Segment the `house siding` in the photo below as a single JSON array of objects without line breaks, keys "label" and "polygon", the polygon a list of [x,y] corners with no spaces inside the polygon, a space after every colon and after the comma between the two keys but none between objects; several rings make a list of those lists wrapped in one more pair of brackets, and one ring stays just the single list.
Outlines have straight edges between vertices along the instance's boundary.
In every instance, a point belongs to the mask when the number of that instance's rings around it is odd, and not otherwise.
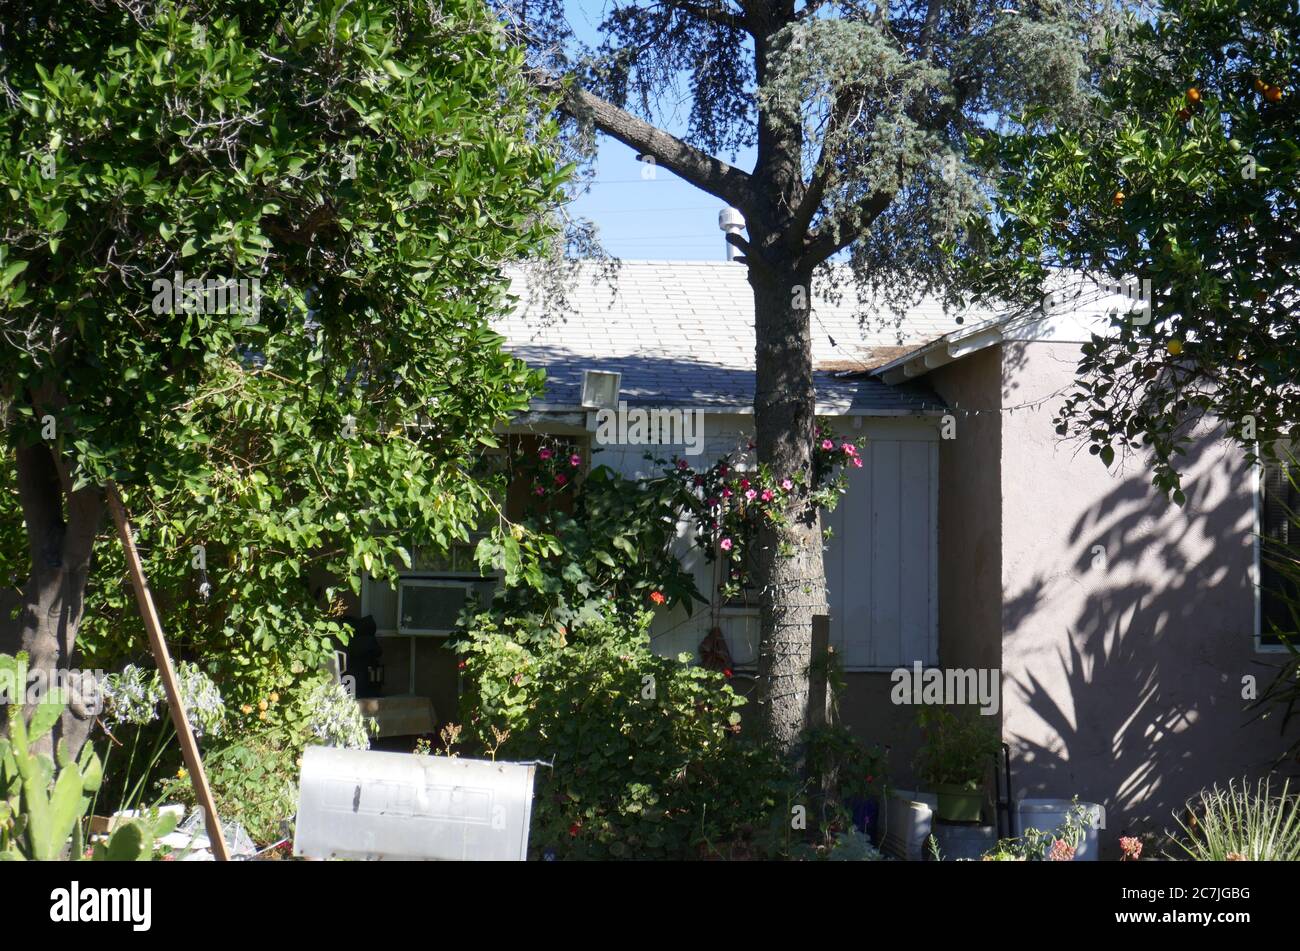
[{"label": "house siding", "polygon": [[[1107,469],[1076,442],[1061,440],[1052,423],[1080,355],[1077,343],[1016,343],[1000,347],[1004,404],[1001,426],[1003,734],[1013,751],[1013,780],[1017,795],[1071,797],[1103,803],[1109,816],[1102,851],[1113,855],[1118,834],[1170,828],[1174,812],[1202,787],[1260,773],[1285,746],[1274,721],[1251,723],[1242,698],[1243,676],[1254,675],[1265,685],[1277,656],[1257,652],[1254,645],[1253,532],[1254,520],[1253,474],[1240,449],[1205,429],[1182,467],[1187,504],[1180,509],[1151,487],[1148,462],[1139,453]],[[968,560],[972,551],[946,546],[946,558]]]}]

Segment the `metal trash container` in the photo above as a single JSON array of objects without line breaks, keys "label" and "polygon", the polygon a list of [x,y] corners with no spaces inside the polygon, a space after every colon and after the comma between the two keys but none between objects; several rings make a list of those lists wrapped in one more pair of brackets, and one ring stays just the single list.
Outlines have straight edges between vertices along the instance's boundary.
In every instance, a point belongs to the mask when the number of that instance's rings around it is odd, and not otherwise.
[{"label": "metal trash container", "polygon": [[521,860],[526,859],[535,766],[523,764],[423,755],[313,747],[304,751],[294,849],[295,856],[376,860]]}]

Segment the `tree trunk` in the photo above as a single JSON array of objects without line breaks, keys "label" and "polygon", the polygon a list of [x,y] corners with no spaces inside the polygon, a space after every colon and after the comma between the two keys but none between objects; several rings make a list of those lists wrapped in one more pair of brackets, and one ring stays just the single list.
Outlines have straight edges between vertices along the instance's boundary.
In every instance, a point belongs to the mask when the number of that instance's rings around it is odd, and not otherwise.
[{"label": "tree trunk", "polygon": [[813,380],[809,318],[811,272],[792,264],[750,262],[749,274],[755,297],[756,360],[755,423],[759,461],[768,465],[776,479],[804,477],[805,491],[798,492],[783,525],[760,528],[757,567],[761,595],[760,694],[761,719],[770,740],[784,753],[798,755],[798,743],[806,726],[813,615],[826,612],[826,590],[819,511],[806,502],[806,487],[810,483],[816,401]]},{"label": "tree trunk", "polygon": [[23,587],[16,618],[8,612],[0,620],[0,653],[28,653],[29,676],[46,689],[62,686],[69,705],[58,725],[36,747],[50,753],[61,739],[74,757],[86,740],[98,708],[97,683],[82,681],[75,639],[82,617],[92,549],[104,515],[103,493],[94,486],[74,491],[49,445],[41,443],[16,450],[17,484],[29,542],[30,573]]}]

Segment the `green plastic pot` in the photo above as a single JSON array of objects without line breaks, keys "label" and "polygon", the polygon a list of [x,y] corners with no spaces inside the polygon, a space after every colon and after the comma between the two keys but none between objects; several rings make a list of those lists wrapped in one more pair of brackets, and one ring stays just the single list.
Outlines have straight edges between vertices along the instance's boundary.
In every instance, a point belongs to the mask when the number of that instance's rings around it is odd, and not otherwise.
[{"label": "green plastic pot", "polygon": [[936,784],[931,788],[937,797],[937,805],[935,811],[935,817],[940,820],[951,822],[980,822],[984,796],[983,789],[960,784]]}]

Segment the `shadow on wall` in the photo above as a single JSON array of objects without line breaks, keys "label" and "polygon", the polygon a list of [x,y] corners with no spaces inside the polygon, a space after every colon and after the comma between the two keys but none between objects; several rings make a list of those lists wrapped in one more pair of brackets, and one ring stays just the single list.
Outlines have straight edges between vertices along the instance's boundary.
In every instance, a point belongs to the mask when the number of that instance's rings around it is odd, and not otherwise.
[{"label": "shadow on wall", "polygon": [[[1011,715],[1004,732],[1014,757],[1013,774],[1016,795],[1069,797],[1104,803],[1109,817],[1103,845],[1112,852],[1117,835],[1172,828],[1174,815],[1200,788],[1237,777],[1264,774],[1288,745],[1274,719],[1254,722],[1242,697],[1243,677],[1252,674],[1263,689],[1279,656],[1255,651],[1252,616],[1253,483],[1240,454],[1218,439],[1202,441],[1190,454],[1185,471],[1199,474],[1185,483],[1189,501],[1181,510],[1159,495],[1139,465],[1073,522],[1058,546],[1064,557],[1055,565],[1038,560],[1031,580],[1004,600],[1004,692]],[[1091,458],[1074,463],[1101,465]]]}]

